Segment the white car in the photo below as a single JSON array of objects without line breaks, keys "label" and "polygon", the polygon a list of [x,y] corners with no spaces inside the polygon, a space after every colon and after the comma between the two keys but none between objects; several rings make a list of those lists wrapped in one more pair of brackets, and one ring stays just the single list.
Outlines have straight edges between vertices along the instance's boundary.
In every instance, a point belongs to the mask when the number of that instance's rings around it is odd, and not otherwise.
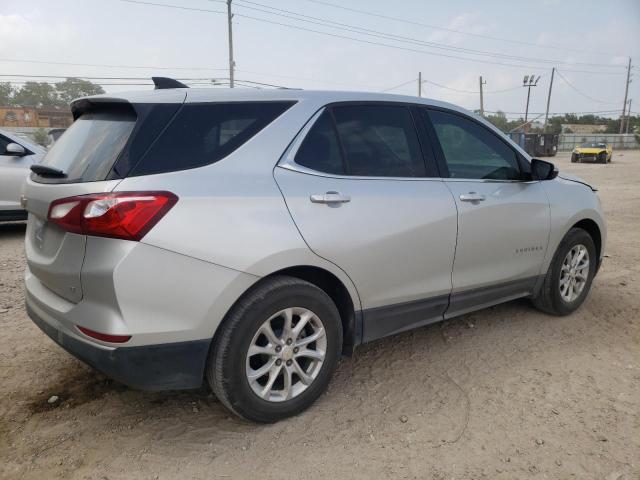
[{"label": "white car", "polygon": [[27,219],[27,213],[20,204],[20,193],[22,185],[29,174],[31,165],[40,161],[46,152],[46,149],[25,139],[5,130],[0,130],[0,221],[15,221]]}]

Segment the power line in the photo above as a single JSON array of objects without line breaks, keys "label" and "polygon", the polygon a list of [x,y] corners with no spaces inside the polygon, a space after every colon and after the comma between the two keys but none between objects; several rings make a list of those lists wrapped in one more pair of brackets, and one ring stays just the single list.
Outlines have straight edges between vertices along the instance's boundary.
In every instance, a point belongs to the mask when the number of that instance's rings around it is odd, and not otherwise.
[{"label": "power line", "polygon": [[[239,17],[299,30],[337,38],[344,39],[366,44],[379,46],[417,53],[478,63],[499,65],[511,67],[533,69],[540,68],[539,66],[525,65],[491,61],[446,54],[411,48],[363,39],[340,34],[322,31],[262,18],[236,13],[235,15]],[[124,2],[133,3],[145,6],[149,6],[169,8],[176,8],[182,10],[191,10],[219,14],[224,12],[214,10],[206,9],[143,1],[139,0],[119,0]],[[614,68],[619,66],[614,65],[594,64],[590,64],[593,65]],[[559,64],[568,65],[580,65],[576,63],[567,63],[559,62]],[[361,34],[363,32],[355,32]]]},{"label": "power line", "polygon": [[[468,90],[458,89],[450,87],[428,80],[423,80],[424,83],[428,83],[437,87],[453,91],[460,93],[473,94],[478,94],[481,92],[478,90]],[[502,93],[517,90],[521,88],[520,84],[519,86],[498,90],[487,91],[483,89],[483,94],[489,94]]]},{"label": "power line", "polygon": [[415,21],[404,18],[396,17],[348,7],[320,0],[306,0],[306,1],[352,12],[379,18],[387,19],[432,29],[445,31],[469,36],[497,41],[549,49],[569,51],[571,52],[593,54],[607,56],[611,56],[610,54],[602,52],[590,51],[546,45],[541,45],[529,42],[492,36],[464,31],[456,29],[438,26]]},{"label": "power line", "polygon": [[77,66],[95,67],[116,68],[137,69],[160,70],[192,70],[215,71],[227,71],[227,68],[194,67],[172,67],[150,66],[117,65],[103,64],[74,63],[68,62],[58,62],[34,60],[0,58],[0,62],[21,63],[28,63],[39,64],[54,65]]},{"label": "power line", "polygon": [[[566,112],[549,112],[549,115],[556,115],[554,116],[563,115],[574,115],[597,114],[611,114],[618,113],[620,110],[606,110],[604,111],[588,111]],[[498,111],[484,111],[487,113],[491,113],[493,114],[502,113],[506,115],[524,115],[525,112],[507,112],[498,110]],[[545,114],[545,112],[528,112],[532,115],[536,115]]]},{"label": "power line", "polygon": [[404,82],[398,85],[381,90],[380,89],[381,94],[383,92],[391,91],[409,84],[414,82],[416,81],[415,79],[411,79],[411,80]]},{"label": "power line", "polygon": [[[68,75],[47,75],[15,74],[0,74],[0,77],[27,78],[61,78],[65,79],[69,78],[74,79],[97,80],[150,80],[150,77],[102,77],[90,76]],[[176,77],[175,80],[183,80],[190,81],[205,80],[209,81],[214,79],[210,78],[180,78]]]},{"label": "power line", "polygon": [[619,102],[612,102],[599,100],[584,93],[578,89],[572,84],[562,75],[560,71],[556,69],[556,72],[561,79],[572,89],[577,93],[586,98],[601,104],[614,104]]},{"label": "power line", "polygon": [[[588,63],[572,62],[564,62],[557,60],[553,60],[512,55],[460,47],[456,47],[442,43],[425,41],[411,37],[397,35],[361,27],[354,25],[337,22],[323,18],[311,16],[279,8],[273,7],[249,0],[237,0],[236,5],[239,7],[300,21],[375,37],[407,43],[420,45],[438,49],[476,55],[489,56],[495,58],[510,59],[516,61],[530,61],[538,63],[560,64],[590,66],[610,68],[618,68],[618,65]],[[245,3],[270,9],[275,11],[275,12],[255,7],[244,5]],[[274,13],[276,12],[286,12],[284,13]]]}]

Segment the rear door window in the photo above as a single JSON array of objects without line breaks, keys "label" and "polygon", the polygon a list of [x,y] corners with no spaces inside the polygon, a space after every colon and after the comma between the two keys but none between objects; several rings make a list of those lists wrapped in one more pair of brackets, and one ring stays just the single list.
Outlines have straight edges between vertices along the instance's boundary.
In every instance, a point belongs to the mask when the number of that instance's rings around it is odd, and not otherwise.
[{"label": "rear door window", "polygon": [[416,177],[425,176],[426,170],[415,127],[409,108],[405,106],[385,105],[347,105],[332,107],[339,138],[343,146],[350,175],[361,176],[392,177]]},{"label": "rear door window", "polygon": [[129,175],[136,176],[161,173],[195,168],[216,162],[227,156],[246,142],[291,106],[294,102],[235,102],[224,103],[185,104],[150,150],[134,168]]},{"label": "rear door window", "polygon": [[79,117],[65,132],[53,146],[43,159],[42,164],[61,170],[66,174],[65,183],[100,181],[105,179],[130,136],[136,122],[136,116],[133,109],[124,107],[95,112],[88,112]]}]

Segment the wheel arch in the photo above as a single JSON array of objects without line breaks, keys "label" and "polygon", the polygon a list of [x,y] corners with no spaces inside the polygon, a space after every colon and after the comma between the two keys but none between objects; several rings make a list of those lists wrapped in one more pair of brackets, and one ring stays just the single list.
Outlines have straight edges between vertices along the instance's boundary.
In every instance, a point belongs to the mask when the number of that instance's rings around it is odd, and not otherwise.
[{"label": "wheel arch", "polygon": [[285,275],[300,279],[309,282],[321,289],[330,297],[337,307],[341,319],[343,331],[343,354],[351,355],[356,346],[361,343],[362,333],[362,326],[360,310],[356,308],[358,299],[353,299],[346,285],[334,274],[328,270],[317,266],[309,265],[298,265],[281,269],[266,276],[262,280],[279,275]]},{"label": "wheel arch", "polygon": [[572,228],[579,228],[585,231],[590,235],[594,242],[596,249],[596,258],[599,259],[601,258],[602,248],[602,234],[600,228],[597,223],[593,220],[589,218],[585,218],[577,222],[572,225],[569,230]]}]

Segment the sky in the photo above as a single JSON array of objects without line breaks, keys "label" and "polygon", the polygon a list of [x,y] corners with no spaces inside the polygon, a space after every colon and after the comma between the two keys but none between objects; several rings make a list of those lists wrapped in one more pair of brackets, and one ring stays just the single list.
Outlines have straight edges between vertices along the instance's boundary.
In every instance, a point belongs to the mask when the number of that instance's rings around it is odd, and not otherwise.
[{"label": "sky", "polygon": [[[525,109],[527,91],[522,85],[524,75],[541,76],[537,86],[531,89],[530,113],[535,117],[545,110],[552,66],[556,66],[550,109],[552,113],[606,112],[603,116],[618,116],[622,108],[628,58],[632,56],[632,81],[629,92],[634,113],[640,111],[640,0],[540,0],[536,1],[406,0],[232,0],[236,79],[306,89],[379,91],[412,95],[418,94],[418,72],[422,72],[424,96],[454,103],[470,109],[479,109],[479,75],[485,82],[484,109],[489,112],[501,110],[516,119]],[[0,81],[61,80],[57,78],[27,78],[23,75],[98,77],[119,77],[96,80],[108,92],[153,88],[145,84],[152,75],[192,79],[207,86],[214,77],[221,83],[228,81],[228,38],[225,0],[0,0]],[[183,7],[170,9],[159,4]]]}]

